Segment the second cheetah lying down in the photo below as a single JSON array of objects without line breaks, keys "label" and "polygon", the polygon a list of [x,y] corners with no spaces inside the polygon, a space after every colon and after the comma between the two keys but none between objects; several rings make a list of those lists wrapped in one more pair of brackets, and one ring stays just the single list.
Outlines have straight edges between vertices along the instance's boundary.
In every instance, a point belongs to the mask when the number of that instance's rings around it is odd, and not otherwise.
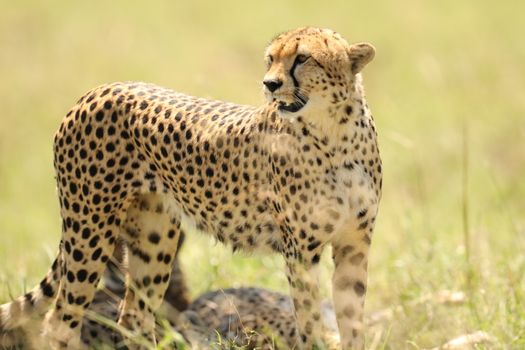
[{"label": "second cheetah lying down", "polygon": [[[172,327],[158,327],[161,332],[158,339],[166,339],[174,335],[183,335],[185,343],[196,349],[241,347],[248,349],[290,349],[296,347],[296,328],[294,320],[292,303],[289,296],[262,288],[246,287],[220,290],[205,293],[192,302],[187,309],[178,314],[173,308],[165,320],[178,320],[165,322]],[[125,343],[116,329],[117,325],[119,297],[107,289],[98,291],[86,315],[82,332],[82,341],[95,349],[112,349],[121,348]],[[32,338],[39,338],[24,326],[24,330],[20,329],[6,334],[0,342],[0,349],[38,349],[38,344]],[[329,303],[323,303],[322,312],[323,323],[325,327],[324,339],[327,349],[336,349],[338,342],[337,328],[334,311]],[[174,340],[168,347],[175,348]],[[40,326],[36,324],[36,329]]]}]

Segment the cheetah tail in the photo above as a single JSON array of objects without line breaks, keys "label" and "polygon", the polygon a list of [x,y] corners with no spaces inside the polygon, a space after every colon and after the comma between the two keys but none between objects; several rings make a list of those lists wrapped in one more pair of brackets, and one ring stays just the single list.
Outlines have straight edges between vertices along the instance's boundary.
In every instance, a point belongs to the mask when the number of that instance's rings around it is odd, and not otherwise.
[{"label": "cheetah tail", "polygon": [[42,316],[53,300],[57,292],[61,276],[60,269],[60,250],[50,269],[40,284],[24,295],[15,299],[12,302],[0,305],[0,341],[3,335],[7,335],[10,331],[19,327],[33,318]]}]

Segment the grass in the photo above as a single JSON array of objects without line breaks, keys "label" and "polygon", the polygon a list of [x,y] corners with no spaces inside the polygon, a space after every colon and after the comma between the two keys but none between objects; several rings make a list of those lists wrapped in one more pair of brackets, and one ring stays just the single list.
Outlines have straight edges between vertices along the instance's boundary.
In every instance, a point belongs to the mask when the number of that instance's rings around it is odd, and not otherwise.
[{"label": "grass", "polygon": [[[435,347],[456,336],[478,330],[488,332],[495,340],[490,349],[520,349],[525,347],[525,178],[525,50],[521,14],[525,12],[525,3],[517,1],[499,4],[488,1],[455,1],[351,2],[339,0],[323,5],[314,1],[200,2],[157,1],[148,4],[117,1],[65,2],[3,1],[0,16],[0,250],[0,301],[6,301],[37,283],[47,269],[59,238],[59,218],[53,178],[51,144],[52,136],[65,112],[83,92],[100,83],[118,80],[139,80],[153,82],[192,94],[251,104],[261,104],[262,50],[277,32],[307,24],[335,28],[351,41],[371,41],[377,48],[377,57],[365,71],[368,98],[378,125],[385,175],[383,198],[372,251],[367,311],[395,307],[395,317],[368,331],[368,341],[384,349],[418,349]],[[213,288],[243,285],[259,285],[285,291],[286,285],[279,258],[235,256],[198,236],[189,239],[182,255],[194,296]],[[468,302],[454,307],[439,304],[430,299],[424,304],[412,302],[444,290],[465,291]],[[324,259],[323,286],[329,286],[329,259]]]}]

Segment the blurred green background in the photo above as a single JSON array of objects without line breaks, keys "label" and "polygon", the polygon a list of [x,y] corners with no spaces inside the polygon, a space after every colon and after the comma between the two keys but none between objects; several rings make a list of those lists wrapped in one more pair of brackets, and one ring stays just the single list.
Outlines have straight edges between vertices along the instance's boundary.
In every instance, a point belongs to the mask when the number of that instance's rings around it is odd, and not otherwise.
[{"label": "blurred green background", "polygon": [[[525,47],[523,20],[525,1],[498,2],[477,0],[453,1],[304,1],[153,1],[149,2],[113,1],[0,1],[0,301],[6,301],[37,283],[47,269],[58,243],[60,227],[52,164],[51,139],[63,115],[84,92],[98,84],[120,80],[136,80],[152,82],[191,94],[250,104],[262,104],[261,81],[264,71],[262,52],[274,34],[300,26],[311,25],[335,29],[351,42],[368,41],[377,47],[376,59],[364,71],[368,97],[378,127],[385,174],[383,198],[371,256],[367,311],[394,310],[393,316],[370,328],[367,335],[370,348],[415,349],[435,347],[458,335],[482,329],[494,338],[488,348],[525,349]],[[211,288],[256,284],[286,291],[280,258],[235,256],[201,236],[191,234],[182,254],[194,296]],[[437,296],[445,290],[465,292],[465,300],[454,306],[442,304]],[[322,282],[325,296],[329,294],[329,260],[325,256]]]}]

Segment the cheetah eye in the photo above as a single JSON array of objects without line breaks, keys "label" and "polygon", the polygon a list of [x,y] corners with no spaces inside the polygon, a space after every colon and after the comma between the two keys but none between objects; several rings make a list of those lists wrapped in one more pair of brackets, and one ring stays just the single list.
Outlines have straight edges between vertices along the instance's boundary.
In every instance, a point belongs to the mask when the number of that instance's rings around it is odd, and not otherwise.
[{"label": "cheetah eye", "polygon": [[271,66],[273,62],[273,58],[272,55],[268,55],[267,58],[267,64],[269,68]]},{"label": "cheetah eye", "polygon": [[298,54],[295,59],[294,65],[295,64],[302,64],[306,62],[311,56],[302,54]]}]

